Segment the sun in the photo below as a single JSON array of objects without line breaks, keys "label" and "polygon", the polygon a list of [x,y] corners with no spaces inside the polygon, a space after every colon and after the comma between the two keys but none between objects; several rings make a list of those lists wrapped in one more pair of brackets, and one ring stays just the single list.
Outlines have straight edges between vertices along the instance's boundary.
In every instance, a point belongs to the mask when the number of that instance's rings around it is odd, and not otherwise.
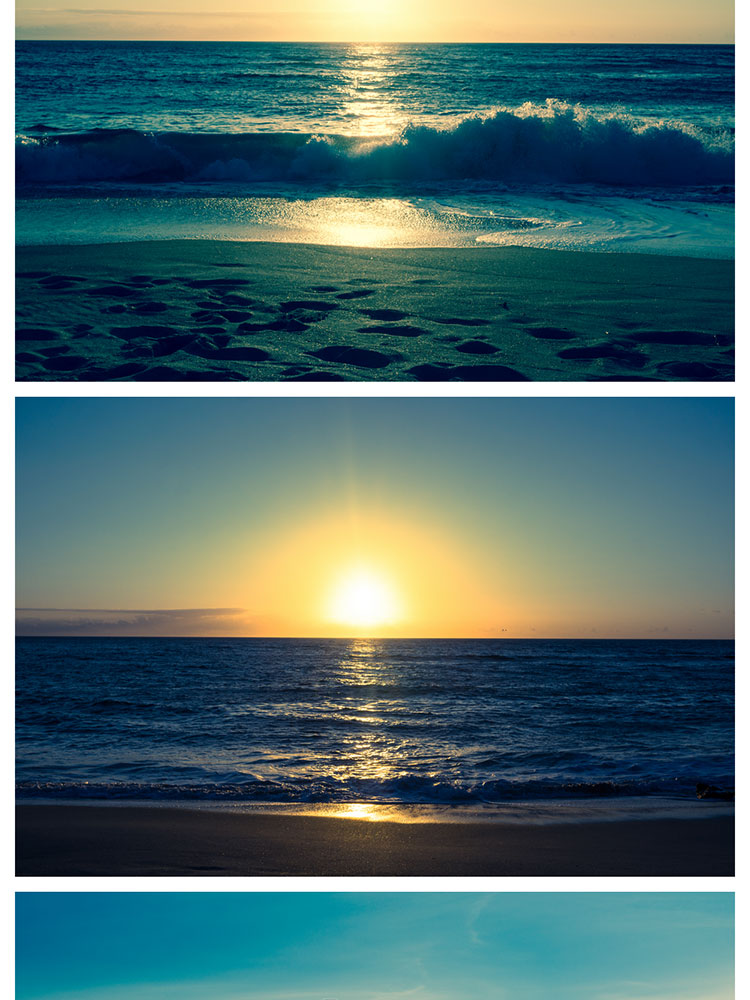
[{"label": "sun", "polygon": [[393,624],[401,617],[399,603],[393,589],[385,578],[375,571],[361,566],[348,571],[337,582],[332,591],[329,607],[329,619],[337,624],[356,628],[375,628]]}]

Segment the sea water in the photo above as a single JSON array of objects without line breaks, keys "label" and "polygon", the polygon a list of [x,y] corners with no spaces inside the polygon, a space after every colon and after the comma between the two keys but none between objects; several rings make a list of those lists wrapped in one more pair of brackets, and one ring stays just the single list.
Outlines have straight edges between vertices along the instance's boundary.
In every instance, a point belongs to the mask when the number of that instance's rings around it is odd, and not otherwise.
[{"label": "sea water", "polygon": [[726,641],[528,640],[412,640],[35,638],[18,639],[17,786],[21,798],[259,803],[342,803],[495,805],[514,802],[620,800],[630,797],[692,800],[708,786],[726,790],[733,786],[733,643]]},{"label": "sea water", "polygon": [[256,239],[366,246],[469,246],[495,244],[730,257],[733,251],[734,47],[706,45],[346,44],[38,41],[17,43],[17,238],[25,244],[180,238]]}]

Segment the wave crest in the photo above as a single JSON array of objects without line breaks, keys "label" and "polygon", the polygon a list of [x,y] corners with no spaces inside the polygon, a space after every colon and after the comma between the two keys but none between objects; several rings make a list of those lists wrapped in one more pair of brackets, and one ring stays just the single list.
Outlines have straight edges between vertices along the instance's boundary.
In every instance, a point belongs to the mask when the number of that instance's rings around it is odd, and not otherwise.
[{"label": "wave crest", "polygon": [[494,779],[473,783],[458,780],[447,775],[403,775],[385,780],[352,778],[345,780],[318,778],[314,779],[278,781],[251,779],[185,783],[165,781],[142,782],[128,781],[96,782],[21,780],[16,783],[16,798],[84,799],[107,800],[226,801],[280,803],[347,803],[365,801],[386,804],[500,804],[509,802],[569,799],[595,799],[640,796],[668,796],[674,798],[715,798],[730,801],[733,796],[733,782],[729,775],[718,784],[693,777],[680,780],[653,777],[640,780],[615,780],[589,781],[544,779],[526,780]]},{"label": "wave crest", "polygon": [[353,186],[377,183],[413,184],[449,181],[476,180],[507,184],[559,183],[641,187],[665,187],[733,184],[734,176],[733,141],[727,134],[711,139],[684,124],[668,123],[643,124],[627,116],[598,116],[571,106],[550,102],[544,107],[526,105],[513,111],[501,110],[487,117],[470,116],[448,130],[410,125],[394,140],[366,140],[343,136],[325,136],[290,133],[146,133],[133,130],[97,130],[80,134],[21,135],[16,146],[17,181],[23,186],[78,184],[88,182],[272,182]]}]

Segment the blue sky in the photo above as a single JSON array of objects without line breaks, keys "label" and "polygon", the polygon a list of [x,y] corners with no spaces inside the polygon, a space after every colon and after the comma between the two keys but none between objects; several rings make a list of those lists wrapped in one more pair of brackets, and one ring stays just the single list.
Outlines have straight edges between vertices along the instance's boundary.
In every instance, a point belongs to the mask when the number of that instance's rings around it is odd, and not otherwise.
[{"label": "blue sky", "polygon": [[[125,634],[201,634],[330,635],[314,597],[353,561],[375,566],[402,599],[401,635],[616,636],[727,637],[733,635],[733,402],[728,399],[38,399],[17,401],[17,601],[19,608],[62,610],[21,613],[28,633],[52,628],[65,635],[95,629],[96,609],[108,609]],[[129,625],[121,613],[142,611]]]},{"label": "blue sky", "polygon": [[729,1000],[732,995],[733,937],[733,894],[727,893],[84,893],[17,893],[17,1000],[74,997],[81,1000],[311,1000],[549,1000]]}]

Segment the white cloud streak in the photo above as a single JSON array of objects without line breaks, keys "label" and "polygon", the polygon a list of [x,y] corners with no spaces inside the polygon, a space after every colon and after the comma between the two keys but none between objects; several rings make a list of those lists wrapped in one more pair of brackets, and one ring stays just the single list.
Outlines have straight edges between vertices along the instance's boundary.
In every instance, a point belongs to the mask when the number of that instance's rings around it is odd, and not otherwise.
[{"label": "white cloud streak", "polygon": [[128,610],[120,609],[87,609],[19,608],[16,612],[16,635],[21,636],[187,636],[254,634],[254,624],[244,609],[236,608]]}]

